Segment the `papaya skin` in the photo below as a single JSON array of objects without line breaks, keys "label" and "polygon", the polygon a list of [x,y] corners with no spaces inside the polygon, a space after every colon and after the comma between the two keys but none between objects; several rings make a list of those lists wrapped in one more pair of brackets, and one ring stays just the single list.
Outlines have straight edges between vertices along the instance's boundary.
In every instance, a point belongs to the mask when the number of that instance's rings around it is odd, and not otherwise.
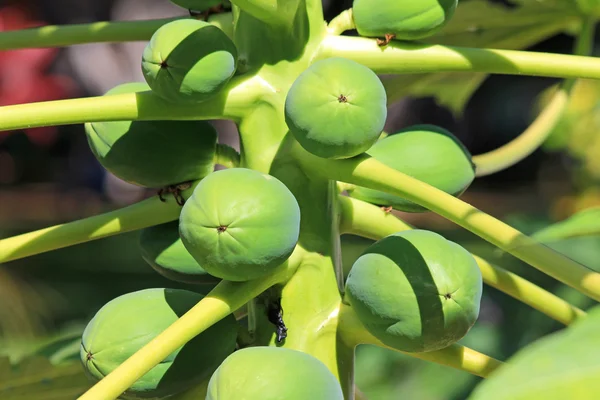
[{"label": "papaya skin", "polygon": [[[366,153],[386,165],[457,197],[465,192],[475,178],[475,167],[470,153],[462,143],[452,133],[445,129],[437,126],[424,124],[411,126],[399,131],[380,140]],[[362,187],[355,187],[348,190],[349,195],[354,198],[384,207],[390,207],[399,211],[410,212],[424,212],[428,209],[404,199],[379,191]]]},{"label": "papaya skin", "polygon": [[353,0],[353,18],[359,35],[367,37],[385,37],[388,43],[390,38],[401,40],[413,40],[422,39],[434,34],[444,27],[447,22],[453,17],[459,0]]},{"label": "papaya skin", "polygon": [[233,168],[214,172],[200,182],[182,209],[179,221],[180,236],[185,247],[196,260],[208,273],[216,277],[232,281],[244,281],[265,276],[279,266],[291,255],[298,241],[300,226],[300,209],[294,196],[284,184],[274,177],[254,170],[243,168]]},{"label": "papaya skin", "polygon": [[219,93],[234,75],[237,67],[237,50],[234,44],[226,34],[218,28],[204,21],[193,19],[182,19],[167,23],[157,30],[145,48],[142,57],[142,71],[146,81],[154,93],[170,102],[198,103],[209,99]]},{"label": "papaya skin", "polygon": [[[83,333],[80,351],[81,360],[87,375],[94,381],[98,381],[108,374],[174,322],[204,297],[200,294],[186,290],[157,288],[152,288],[126,294],[113,299],[101,308],[87,325]],[[123,398],[134,399],[144,399],[168,396],[190,388],[208,378],[225,358],[235,350],[238,327],[234,317],[229,315],[181,347],[139,379],[126,391]]]},{"label": "papaya skin", "polygon": [[[214,170],[214,155],[216,150],[217,132],[211,124],[205,121],[112,121],[87,123],[84,126],[88,143],[93,154],[102,166],[116,176],[125,181],[143,187],[158,188],[203,178]],[[150,89],[147,84],[139,82],[120,85],[108,91],[105,95],[146,91]]]},{"label": "papaya skin", "polygon": [[376,142],[383,129],[387,115],[387,96],[382,83],[374,72],[360,64],[350,60],[341,58],[331,58],[315,62],[295,80],[286,97],[285,108],[286,123],[296,140],[309,152],[320,157],[334,159],[350,158],[366,151]]},{"label": "papaya skin", "polygon": [[193,284],[203,284],[212,287],[216,285],[220,280],[208,274],[198,263],[186,249],[179,236],[178,221],[173,221],[168,223],[154,226],[142,230],[139,239],[139,245],[142,257],[153,269],[165,277],[174,281]]},{"label": "papaya skin", "polygon": [[292,400],[344,400],[340,385],[336,378],[323,363],[316,358],[306,353],[286,348],[270,347],[249,347],[235,352],[222,363],[210,379],[206,400],[223,400],[236,399],[257,400],[277,400],[281,399]]},{"label": "papaya skin", "polygon": [[438,350],[449,346],[465,336],[478,318],[482,291],[482,277],[476,261],[467,250],[433,232],[422,230],[412,230],[393,234],[371,245],[354,263],[346,281],[346,295],[348,301],[367,330],[384,344],[404,352],[422,352]]}]

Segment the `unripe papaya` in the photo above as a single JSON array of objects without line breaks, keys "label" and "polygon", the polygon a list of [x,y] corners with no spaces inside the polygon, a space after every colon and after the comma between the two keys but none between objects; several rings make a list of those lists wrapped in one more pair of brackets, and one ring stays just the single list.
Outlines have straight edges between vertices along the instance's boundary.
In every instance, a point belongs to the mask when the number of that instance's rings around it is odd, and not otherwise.
[{"label": "unripe papaya", "polygon": [[182,19],[170,22],[160,27],[154,34],[144,50],[142,58],[142,70],[147,83],[157,95],[171,102],[202,102],[212,97],[224,88],[236,71],[237,65],[237,50],[233,42],[223,31],[207,22],[193,19]]},{"label": "unripe papaya", "polygon": [[[203,178],[213,171],[217,139],[217,132],[211,124],[205,121],[113,121],[86,123],[84,127],[89,145],[94,155],[101,165],[120,179],[139,186],[157,188]],[[150,90],[146,84],[139,82],[120,85],[108,91],[106,95],[138,92]]]},{"label": "unripe papaya", "polygon": [[287,95],[285,105],[285,118],[290,131],[303,148],[316,156],[333,159],[349,158],[365,152],[376,142],[383,129],[387,115],[387,96],[382,83],[375,73],[368,68],[354,61],[343,58],[328,58],[314,63],[295,79]]},{"label": "unripe papaya", "polygon": [[346,291],[347,299],[366,329],[384,344],[404,352],[423,352],[436,350],[447,347],[464,337],[478,318],[482,289],[482,277],[476,261],[467,250],[435,233],[423,230],[413,230],[395,233],[374,243],[354,263],[346,281]]},{"label": "unripe papaya", "polygon": [[167,278],[172,280],[186,283],[216,285],[219,280],[206,272],[198,263],[187,250],[183,244],[179,235],[178,221],[171,222],[143,229],[139,238],[139,244],[143,259],[154,269],[159,273]]},{"label": "unripe papaya", "polygon": [[[167,328],[202,299],[202,295],[190,291],[175,289],[152,288],[125,294],[110,301],[100,309],[86,327],[83,334],[80,352],[80,356],[87,374],[94,380],[100,380],[112,371]],[[131,399],[163,397],[181,392],[208,378],[225,359],[235,350],[237,334],[237,322],[233,316],[229,315],[200,334],[178,349],[140,378],[126,391],[123,397]]]},{"label": "unripe papaya", "polygon": [[182,209],[179,221],[180,236],[185,247],[205,270],[213,276],[232,281],[244,281],[264,276],[271,272],[291,255],[298,241],[300,226],[300,209],[295,197],[283,183],[274,177],[254,170],[242,168],[232,168],[212,173],[198,184]]},{"label": "unripe papaya", "polygon": [[391,35],[400,40],[412,40],[421,39],[432,35],[441,29],[453,16],[459,0],[353,0],[353,18],[359,35],[367,37],[383,37],[387,35]]},{"label": "unripe papaya", "polygon": [[[367,154],[384,164],[394,169],[426,183],[454,196],[459,196],[468,188],[475,178],[475,169],[471,155],[458,138],[445,129],[432,125],[415,125],[402,130],[379,141],[367,151]],[[423,212],[427,210],[423,207],[405,199],[384,192],[362,187],[356,187],[348,190],[348,194],[354,198],[382,206],[390,206],[399,211],[412,212]]]},{"label": "unripe papaya", "polygon": [[321,361],[306,353],[281,347],[249,347],[238,351],[228,357],[219,367],[212,376],[210,380],[206,400],[230,400],[234,399],[255,400],[277,400],[281,399],[290,400],[343,400],[343,395],[340,384],[335,377]]}]

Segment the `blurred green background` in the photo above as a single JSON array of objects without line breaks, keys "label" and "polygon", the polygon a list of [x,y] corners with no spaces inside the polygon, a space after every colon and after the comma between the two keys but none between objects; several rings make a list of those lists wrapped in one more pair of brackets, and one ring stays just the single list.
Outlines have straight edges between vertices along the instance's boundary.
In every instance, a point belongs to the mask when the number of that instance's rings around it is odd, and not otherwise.
[{"label": "blurred green background", "polygon": [[[73,399],[90,385],[78,363],[79,339],[84,326],[102,305],[121,294],[149,287],[186,287],[161,277],[142,260],[137,245],[137,231],[0,265],[0,399]],[[124,183],[101,168],[89,150],[81,125],[51,128],[41,128],[0,134],[0,238],[92,215],[132,203],[154,193]],[[529,234],[584,209],[600,204],[600,83],[581,80],[566,115],[546,145],[516,166],[489,177],[478,179],[462,199]],[[83,45],[70,48],[0,52],[0,105],[99,95],[119,83],[142,79],[138,64],[144,43]],[[556,80],[513,76],[488,76],[460,113],[453,112],[430,97],[407,97],[391,107],[386,129],[390,132],[415,123],[434,123],[452,130],[474,155],[491,150],[518,136],[533,119]],[[479,379],[468,374],[371,346],[360,346],[357,352],[357,383],[368,399],[458,400],[466,398]],[[19,0],[0,2],[0,31],[46,24],[61,24],[108,20],[154,18],[182,15],[182,11],[165,0]],[[461,343],[502,360],[533,341],[562,327],[557,322],[497,291],[486,286],[479,321]],[[416,215],[398,214],[417,227],[436,231],[497,264],[515,272],[584,309],[592,304],[587,298],[492,247],[475,236],[430,213]],[[600,236],[556,241],[550,246],[600,272]],[[569,53],[574,39],[566,34],[556,34],[532,46],[528,50]],[[343,260],[348,268],[371,241],[351,236],[343,236]],[[214,122],[220,132],[220,141],[239,148],[235,128],[231,123]],[[323,1],[328,20],[352,5],[350,0]],[[490,1],[495,7],[514,8],[509,1]],[[204,288],[187,286],[201,292]]]}]

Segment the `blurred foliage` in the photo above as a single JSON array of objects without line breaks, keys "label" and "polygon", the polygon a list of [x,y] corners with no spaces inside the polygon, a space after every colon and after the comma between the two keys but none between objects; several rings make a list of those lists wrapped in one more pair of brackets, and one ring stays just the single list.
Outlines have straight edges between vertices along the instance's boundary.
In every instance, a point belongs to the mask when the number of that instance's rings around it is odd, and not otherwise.
[{"label": "blurred foliage", "polygon": [[0,359],[0,397],[4,400],[29,400],[34,399],[55,400],[74,399],[81,395],[91,386],[82,368],[79,360],[54,365],[47,358],[40,356],[35,356],[24,360],[16,366],[11,366],[7,359]]},{"label": "blurred foliage", "polygon": [[[525,49],[561,32],[577,31],[580,24],[580,17],[570,0],[517,0],[508,4],[483,0],[472,0],[460,2],[453,17],[445,27],[437,34],[422,40],[423,43],[457,46],[498,49]],[[404,96],[423,97],[433,96],[439,104],[448,108],[457,116],[461,115],[466,104],[488,75],[483,73],[432,73],[428,74],[406,74],[385,79],[383,84],[394,94],[390,96],[392,102]]]},{"label": "blurred foliage", "polygon": [[[578,161],[577,179],[582,187],[593,185],[597,186],[600,181],[600,139],[598,132],[600,128],[600,82],[591,80],[578,80],[574,88],[567,109],[564,115],[545,144],[545,149],[551,151],[564,151]],[[552,87],[541,95],[538,109],[542,107],[556,89]]]},{"label": "blurred foliage", "polygon": [[545,337],[520,351],[508,360],[506,365],[498,370],[475,390],[468,400],[520,400],[537,399],[556,400],[570,398],[581,400],[595,399],[600,388],[598,373],[600,369],[600,360],[597,350],[600,344],[600,337],[597,333],[600,328],[600,307],[594,307],[585,319],[579,320],[564,330]]},{"label": "blurred foliage", "polygon": [[[90,386],[78,361],[79,341],[83,328],[97,310],[110,300],[124,293],[151,287],[184,288],[206,294],[207,287],[179,284],[160,276],[141,259],[137,245],[137,231],[32,257],[0,266],[0,399],[61,399],[74,398]],[[576,33],[578,28],[572,0],[515,0],[509,1],[463,0],[450,24],[427,42],[461,46],[525,49],[561,33]],[[464,400],[481,380],[464,372],[433,364],[385,349],[363,345],[358,348],[356,369],[358,385],[370,400],[410,399],[429,400]],[[545,146],[545,150],[569,154],[577,163],[564,165],[579,192],[554,204],[563,216],[600,203],[600,135],[600,81],[582,81],[577,83],[566,114]],[[461,343],[503,360],[509,358],[524,346],[563,328],[553,320],[494,289],[485,286],[480,319]],[[79,127],[65,127],[55,146],[44,152],[25,145],[24,135],[14,135],[5,140],[0,147],[0,176],[8,174],[10,163],[16,171],[27,166],[36,180],[54,179],[52,166],[60,165],[71,174],[60,182],[66,186],[100,186],[101,171],[90,157]],[[408,75],[387,81],[387,85],[396,87],[398,96],[432,97],[459,117],[468,101],[487,78],[486,74],[435,74]],[[448,230],[440,233],[475,253],[534,282],[581,308],[589,308],[594,303],[578,292],[554,280],[463,230]],[[600,235],[561,238],[546,245],[600,272]],[[499,119],[509,123],[520,118],[503,114],[497,107],[510,103],[522,113],[528,111],[522,104],[526,89],[515,76],[513,88],[495,87],[488,96],[488,127],[499,126]],[[533,234],[552,225],[556,210],[540,210],[539,215],[514,213],[502,219],[524,233]],[[346,273],[360,255],[373,241],[348,235],[343,235],[343,262]],[[0,237],[8,237],[21,232],[0,230]],[[540,106],[552,92],[551,88],[541,98]],[[19,177],[12,177],[1,182],[8,185]],[[483,129],[477,135],[490,134]],[[539,107],[530,111],[537,115]],[[7,154],[16,155],[9,160]]]}]

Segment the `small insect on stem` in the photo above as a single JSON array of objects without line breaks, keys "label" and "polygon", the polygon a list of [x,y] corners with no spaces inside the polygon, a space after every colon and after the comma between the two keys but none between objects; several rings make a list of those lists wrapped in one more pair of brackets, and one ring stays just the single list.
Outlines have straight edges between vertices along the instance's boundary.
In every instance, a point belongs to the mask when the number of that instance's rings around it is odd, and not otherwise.
[{"label": "small insect on stem", "polygon": [[176,201],[178,205],[182,206],[186,203],[181,193],[182,191],[190,188],[193,182],[184,182],[175,185],[171,185],[160,189],[158,192],[159,199],[163,202],[165,202],[163,195],[168,194],[172,194]]},{"label": "small insect on stem", "polygon": [[396,38],[396,35],[394,34],[385,34],[384,39],[377,39],[377,43],[379,47],[387,46],[392,40]]},{"label": "small insect on stem", "polygon": [[283,320],[283,310],[281,306],[281,299],[277,298],[276,300],[270,300],[267,306],[268,318],[270,322],[276,326],[277,342],[280,343],[287,337],[287,328]]},{"label": "small insect on stem", "polygon": [[381,208],[384,212],[389,214],[390,213],[392,212],[393,208],[392,206],[382,206]]}]

